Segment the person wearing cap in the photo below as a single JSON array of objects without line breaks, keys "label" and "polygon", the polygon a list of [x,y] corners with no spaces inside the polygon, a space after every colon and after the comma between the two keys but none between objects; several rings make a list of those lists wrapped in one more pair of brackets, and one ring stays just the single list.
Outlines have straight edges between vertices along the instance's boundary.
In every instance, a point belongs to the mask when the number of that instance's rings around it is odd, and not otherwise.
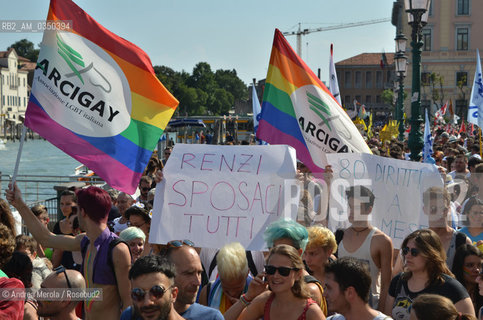
[{"label": "person wearing cap", "polygon": [[449,136],[450,135],[446,132],[443,132],[440,137],[441,137],[441,141],[440,141],[442,145],[444,145],[448,142]]},{"label": "person wearing cap", "polygon": [[452,135],[453,136],[450,136],[447,142],[447,143],[452,144],[454,144],[458,142],[458,140],[456,136]]}]

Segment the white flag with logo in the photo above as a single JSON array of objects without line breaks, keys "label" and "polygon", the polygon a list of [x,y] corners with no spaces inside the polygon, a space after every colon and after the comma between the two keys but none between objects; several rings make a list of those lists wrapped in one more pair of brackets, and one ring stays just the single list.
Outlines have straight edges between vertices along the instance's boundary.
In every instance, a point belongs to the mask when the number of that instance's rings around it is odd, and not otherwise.
[{"label": "white flag with logo", "polygon": [[339,89],[337,76],[335,66],[333,59],[333,44],[331,44],[330,51],[330,56],[329,77],[330,75],[329,82],[329,89],[331,93],[341,106],[342,106],[341,100],[340,97],[340,93]]},{"label": "white flag with logo", "polygon": [[478,125],[481,129],[483,126],[483,89],[482,72],[479,51],[477,48],[477,61],[475,75],[473,83],[468,112],[468,122]]}]

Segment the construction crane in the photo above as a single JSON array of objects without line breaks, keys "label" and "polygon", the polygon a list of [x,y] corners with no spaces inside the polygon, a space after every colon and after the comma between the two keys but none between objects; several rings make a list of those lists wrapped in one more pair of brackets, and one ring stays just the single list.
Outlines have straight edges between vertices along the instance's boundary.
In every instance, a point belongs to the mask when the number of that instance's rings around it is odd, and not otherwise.
[{"label": "construction crane", "polygon": [[297,53],[300,57],[302,53],[302,45],[301,47],[302,39],[302,35],[306,35],[313,32],[329,31],[332,30],[348,28],[366,25],[381,23],[387,22],[391,21],[391,18],[383,18],[377,19],[367,21],[363,21],[351,23],[335,25],[334,26],[324,27],[312,29],[301,29],[301,23],[299,23],[298,31],[287,32],[283,32],[283,35],[287,36],[296,35],[297,37]]}]

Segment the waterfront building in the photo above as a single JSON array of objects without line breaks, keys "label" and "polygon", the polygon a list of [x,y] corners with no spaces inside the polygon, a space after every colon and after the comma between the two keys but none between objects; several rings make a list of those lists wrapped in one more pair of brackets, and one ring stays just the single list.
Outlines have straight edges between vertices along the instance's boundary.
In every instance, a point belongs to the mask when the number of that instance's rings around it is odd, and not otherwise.
[{"label": "waterfront building", "polygon": [[7,51],[0,51],[0,135],[6,136],[8,134],[13,134],[19,125],[23,122],[30,92],[29,77],[29,72],[34,70],[36,64],[25,58],[20,57],[14,49],[12,47]]}]

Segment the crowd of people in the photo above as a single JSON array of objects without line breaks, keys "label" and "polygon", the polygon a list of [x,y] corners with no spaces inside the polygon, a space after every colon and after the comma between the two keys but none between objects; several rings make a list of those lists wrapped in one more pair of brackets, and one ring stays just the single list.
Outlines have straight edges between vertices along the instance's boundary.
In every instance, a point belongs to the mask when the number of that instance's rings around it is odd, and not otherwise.
[{"label": "crowd of people", "polygon": [[[19,189],[14,183],[6,191],[6,201],[0,198],[0,290],[89,290],[102,289],[102,298],[84,298],[43,299],[33,294],[21,299],[0,299],[0,319],[243,319],[330,319],[334,320],[433,319],[483,319],[483,220],[483,162],[474,148],[475,141],[463,136],[457,140],[442,132],[437,135],[433,156],[445,182],[445,187],[431,187],[423,193],[423,212],[428,216],[429,228],[417,230],[407,235],[399,248],[394,248],[391,238],[370,223],[375,196],[369,188],[357,185],[347,188],[345,194],[348,205],[349,228],[332,233],[325,221],[315,225],[311,217],[324,209],[319,203],[324,194],[301,195],[301,206],[306,212],[301,220],[280,219],[267,226],[264,232],[264,240],[269,251],[248,251],[239,243],[222,244],[220,249],[199,247],[188,239],[175,239],[163,245],[148,242],[156,184],[162,179],[161,171],[171,153],[171,147],[164,150],[165,159],[161,161],[153,157],[139,183],[139,198],[112,189],[106,190],[94,186],[61,192],[59,203],[63,218],[55,223],[50,222],[47,209],[39,204],[30,208],[23,200]],[[374,152],[404,160],[406,147],[395,141],[386,144],[368,141]],[[9,204],[18,211],[31,235],[17,234]],[[316,184],[317,180],[309,174],[300,179],[305,184]]]}]

